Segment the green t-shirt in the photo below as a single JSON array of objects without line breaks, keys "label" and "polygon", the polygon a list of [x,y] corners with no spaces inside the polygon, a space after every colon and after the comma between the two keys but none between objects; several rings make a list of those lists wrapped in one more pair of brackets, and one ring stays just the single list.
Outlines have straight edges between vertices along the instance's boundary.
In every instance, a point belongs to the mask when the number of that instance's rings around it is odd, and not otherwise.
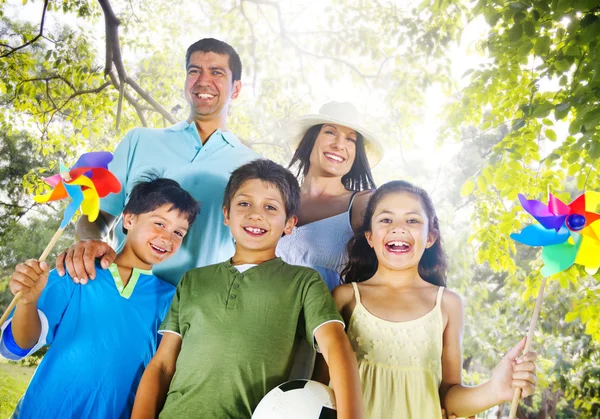
[{"label": "green t-shirt", "polygon": [[312,346],[314,330],[328,321],[342,321],[331,295],[317,272],[311,269],[287,264],[278,257],[240,273],[229,261],[188,271],[179,283],[170,309],[160,329],[182,335],[182,346],[164,407],[160,415],[160,419],[193,417],[212,418],[249,418],[259,401],[273,388],[286,381],[289,375],[297,345],[303,336]]}]

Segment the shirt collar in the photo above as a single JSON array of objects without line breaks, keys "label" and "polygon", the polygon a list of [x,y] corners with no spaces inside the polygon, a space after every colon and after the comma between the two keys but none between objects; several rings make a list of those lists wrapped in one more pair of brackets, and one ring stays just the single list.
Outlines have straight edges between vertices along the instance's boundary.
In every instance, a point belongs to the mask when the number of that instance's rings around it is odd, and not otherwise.
[{"label": "shirt collar", "polygon": [[[241,143],[239,139],[230,131],[221,131],[221,129],[217,129],[209,138],[210,141],[213,137],[220,138],[234,148],[239,146]],[[192,130],[198,135],[196,127],[194,123],[189,123],[186,119],[168,128],[168,130],[178,132],[176,131]]]}]

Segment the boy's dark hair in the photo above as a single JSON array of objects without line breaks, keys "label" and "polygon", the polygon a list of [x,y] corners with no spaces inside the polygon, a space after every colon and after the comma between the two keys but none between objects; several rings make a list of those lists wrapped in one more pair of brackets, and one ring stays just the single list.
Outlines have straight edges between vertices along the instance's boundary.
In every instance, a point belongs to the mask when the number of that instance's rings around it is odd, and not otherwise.
[{"label": "boy's dark hair", "polygon": [[269,183],[278,189],[283,199],[286,213],[286,219],[297,215],[299,210],[300,194],[300,188],[297,180],[293,174],[282,166],[268,159],[257,159],[241,166],[232,173],[225,189],[223,204],[229,211],[232,198],[245,182],[254,179]]},{"label": "boy's dark hair", "polygon": [[189,64],[190,58],[193,53],[198,51],[207,53],[210,52],[221,55],[227,55],[229,58],[229,67],[232,73],[232,81],[234,82],[241,79],[242,69],[242,65],[240,57],[234,48],[225,42],[212,38],[204,38],[194,43],[188,47],[186,54],[186,70]]},{"label": "boy's dark hair", "polygon": [[442,246],[439,222],[431,199],[425,190],[405,181],[392,181],[383,185],[375,191],[369,200],[364,219],[363,224],[349,242],[347,248],[349,259],[347,264],[341,274],[346,283],[364,281],[372,277],[378,269],[378,262],[375,252],[369,245],[364,233],[371,230],[371,224],[374,211],[378,203],[388,194],[406,192],[419,197],[429,221],[428,232],[437,238],[434,244],[425,250],[418,265],[418,273],[426,281],[437,286],[445,286],[447,265],[446,256]]},{"label": "boy's dark hair", "polygon": [[[356,150],[355,159],[349,172],[342,177],[341,181],[347,190],[355,191],[359,191],[376,188],[371,172],[365,149],[363,136],[357,132]],[[294,154],[288,166],[290,168],[297,164],[297,176],[302,178],[306,176],[310,167],[310,157],[317,137],[324,124],[318,124],[309,128],[298,145]]]},{"label": "boy's dark hair", "polygon": [[[176,210],[187,219],[189,226],[193,224],[200,211],[200,204],[185,190],[174,180],[160,177],[155,173],[146,173],[133,188],[129,196],[129,199],[122,213],[130,213],[136,215],[151,212],[164,205],[171,205],[170,210]],[[127,230],[123,227],[123,232],[127,235]]]}]

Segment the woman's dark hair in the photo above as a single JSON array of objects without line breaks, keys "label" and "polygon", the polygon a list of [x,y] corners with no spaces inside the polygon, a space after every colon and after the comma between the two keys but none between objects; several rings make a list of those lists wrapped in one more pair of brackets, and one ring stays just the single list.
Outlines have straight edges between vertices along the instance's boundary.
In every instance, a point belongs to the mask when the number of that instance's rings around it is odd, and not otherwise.
[{"label": "woman's dark hair", "polygon": [[345,283],[364,281],[372,277],[378,269],[378,261],[374,250],[369,245],[364,233],[372,230],[372,218],[377,205],[387,194],[406,192],[419,197],[429,221],[428,232],[437,238],[434,244],[425,250],[418,265],[418,273],[426,281],[437,286],[445,286],[447,265],[446,256],[442,245],[438,219],[431,199],[425,190],[404,181],[392,181],[383,185],[375,191],[369,200],[362,226],[351,239],[347,246],[349,260],[341,274]]},{"label": "woman's dark hair", "polygon": [[[342,183],[346,189],[354,191],[359,191],[376,188],[368,161],[364,145],[364,137],[357,131],[356,152],[355,159],[349,172],[342,177]],[[308,173],[310,166],[310,157],[317,137],[324,124],[315,125],[308,129],[299,144],[288,166],[290,168],[297,164],[297,178],[304,178]]]}]

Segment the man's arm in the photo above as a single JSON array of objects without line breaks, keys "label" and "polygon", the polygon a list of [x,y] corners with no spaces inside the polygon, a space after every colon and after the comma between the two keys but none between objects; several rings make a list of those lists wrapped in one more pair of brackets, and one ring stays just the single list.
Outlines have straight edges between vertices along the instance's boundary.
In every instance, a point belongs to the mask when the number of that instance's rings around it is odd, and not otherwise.
[{"label": "man's arm", "polygon": [[173,333],[165,332],[163,336],[157,352],[148,365],[141,379],[136,395],[131,417],[133,419],[157,418],[164,405],[171,381],[175,372],[177,358],[181,349],[182,339],[180,335]]},{"label": "man's arm", "polygon": [[56,260],[56,270],[60,276],[64,276],[66,270],[76,283],[86,284],[89,279],[95,279],[95,258],[101,258],[101,266],[106,269],[116,259],[116,254],[109,244],[103,241],[109,233],[117,218],[108,213],[101,210],[95,222],[90,222],[86,216],[81,216],[76,225],[75,236],[77,243],[67,249],[59,255]]},{"label": "man's arm", "polygon": [[319,327],[315,333],[315,338],[322,354],[328,366],[331,382],[335,395],[338,418],[343,419],[354,419],[363,418],[364,412],[363,400],[360,385],[357,362],[351,346],[345,332],[342,324],[336,321],[327,323]]},{"label": "man's arm", "polygon": [[90,222],[87,216],[84,215],[80,217],[76,225],[75,232],[75,241],[88,240],[104,240],[108,235],[116,219],[117,218],[104,211],[100,210],[98,217],[94,222]]}]

